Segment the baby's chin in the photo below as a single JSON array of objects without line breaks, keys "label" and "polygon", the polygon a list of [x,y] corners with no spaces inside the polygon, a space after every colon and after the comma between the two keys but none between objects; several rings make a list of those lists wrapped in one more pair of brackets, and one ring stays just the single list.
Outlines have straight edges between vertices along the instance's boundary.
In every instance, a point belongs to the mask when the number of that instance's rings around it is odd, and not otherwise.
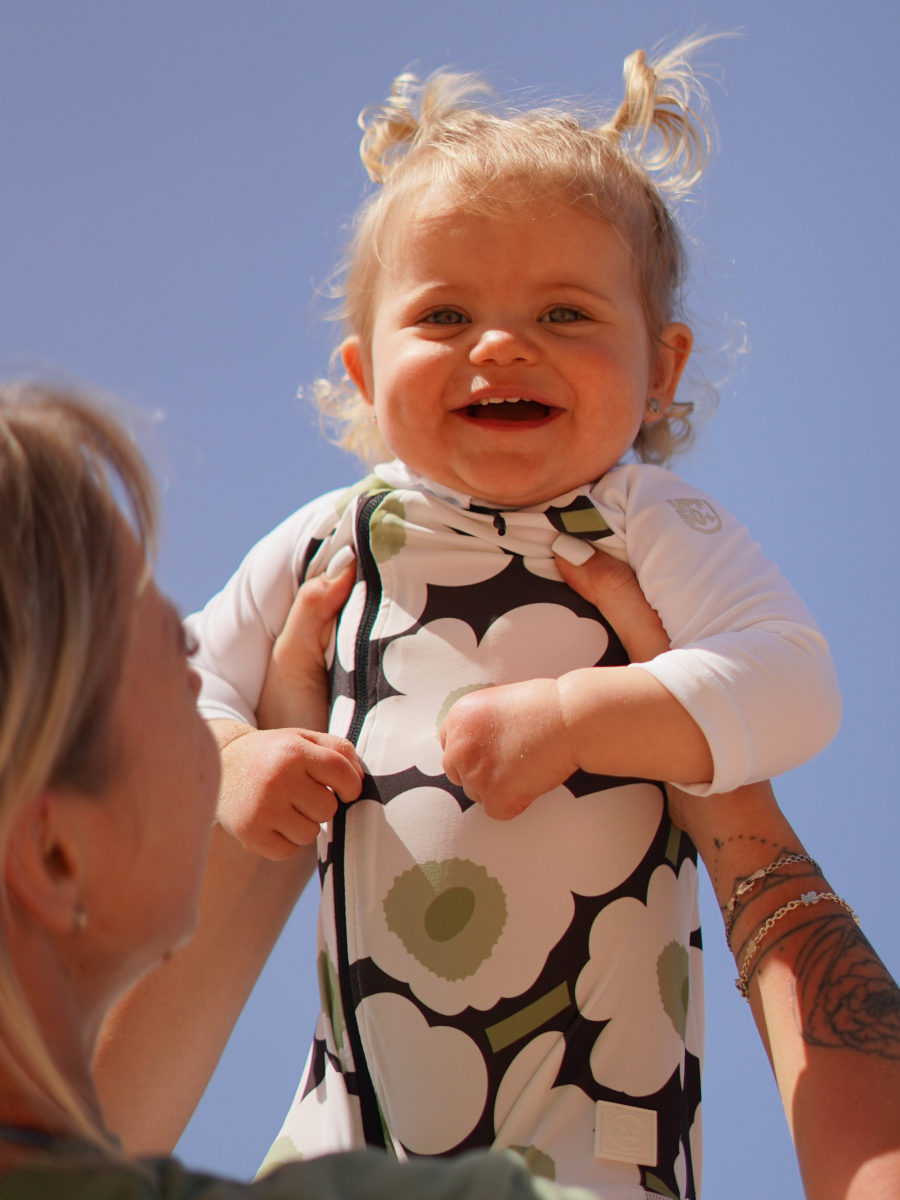
[{"label": "baby's chin", "polygon": [[504,455],[486,456],[482,461],[454,462],[455,471],[444,464],[435,464],[431,470],[407,464],[426,478],[471,498],[476,505],[483,505],[493,509],[510,511],[542,504],[555,499],[585,484],[593,484],[599,476],[582,480],[562,478],[555,473],[550,475],[537,464],[534,470],[527,470],[528,464],[515,456],[505,463],[501,461]]}]

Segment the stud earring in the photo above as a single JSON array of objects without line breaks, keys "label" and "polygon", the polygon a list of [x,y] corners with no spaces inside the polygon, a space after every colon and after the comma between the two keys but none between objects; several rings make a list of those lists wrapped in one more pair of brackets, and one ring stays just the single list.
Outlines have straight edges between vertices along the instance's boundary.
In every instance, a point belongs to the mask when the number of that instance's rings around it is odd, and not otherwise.
[{"label": "stud earring", "polygon": [[662,411],[659,401],[654,396],[648,399],[648,408],[650,412],[656,415],[660,414]]},{"label": "stud earring", "polygon": [[72,916],[72,928],[76,931],[81,931],[86,927],[88,919],[87,909],[79,903],[74,908]]}]

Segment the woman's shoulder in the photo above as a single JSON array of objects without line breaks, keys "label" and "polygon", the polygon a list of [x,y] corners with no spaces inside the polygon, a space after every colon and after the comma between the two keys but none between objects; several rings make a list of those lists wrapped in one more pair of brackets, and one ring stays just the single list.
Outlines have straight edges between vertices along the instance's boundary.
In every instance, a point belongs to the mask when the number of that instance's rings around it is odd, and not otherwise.
[{"label": "woman's shoulder", "polygon": [[80,1143],[59,1142],[53,1147],[38,1153],[19,1157],[19,1162],[0,1173],[0,1200],[236,1200],[247,1193],[246,1187],[203,1174],[186,1170],[178,1160],[165,1158],[134,1163],[109,1157],[98,1150]]}]

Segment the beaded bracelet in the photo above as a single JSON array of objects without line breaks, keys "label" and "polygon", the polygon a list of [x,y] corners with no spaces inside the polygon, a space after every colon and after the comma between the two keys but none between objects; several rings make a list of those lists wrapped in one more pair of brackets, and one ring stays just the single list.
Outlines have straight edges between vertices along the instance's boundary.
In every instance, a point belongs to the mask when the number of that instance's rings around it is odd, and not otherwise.
[{"label": "beaded bracelet", "polygon": [[734,908],[737,900],[750,891],[755,884],[781,867],[795,863],[804,862],[813,866],[818,874],[822,873],[819,864],[810,857],[800,854],[789,854],[773,862],[766,868],[758,869],[738,885],[725,907],[724,918],[727,945],[731,951],[731,932],[735,918]]},{"label": "beaded bracelet", "polygon": [[820,893],[811,891],[801,895],[800,899],[791,901],[768,918],[753,939],[740,972],[740,976],[735,981],[735,985],[743,997],[749,1001],[749,979],[750,963],[762,941],[778,921],[792,911],[802,906],[816,905],[820,900],[830,900],[840,905],[848,911],[858,926],[861,922],[851,906],[843,899],[832,892]]}]

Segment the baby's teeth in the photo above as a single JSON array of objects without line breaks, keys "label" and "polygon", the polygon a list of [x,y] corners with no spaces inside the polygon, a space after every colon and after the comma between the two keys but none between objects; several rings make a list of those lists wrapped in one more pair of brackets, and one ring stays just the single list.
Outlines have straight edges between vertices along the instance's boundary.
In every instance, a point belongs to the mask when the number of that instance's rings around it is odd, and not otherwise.
[{"label": "baby's teeth", "polygon": [[510,397],[506,398],[500,397],[484,397],[478,403],[482,406],[491,404],[518,403],[523,397]]}]

